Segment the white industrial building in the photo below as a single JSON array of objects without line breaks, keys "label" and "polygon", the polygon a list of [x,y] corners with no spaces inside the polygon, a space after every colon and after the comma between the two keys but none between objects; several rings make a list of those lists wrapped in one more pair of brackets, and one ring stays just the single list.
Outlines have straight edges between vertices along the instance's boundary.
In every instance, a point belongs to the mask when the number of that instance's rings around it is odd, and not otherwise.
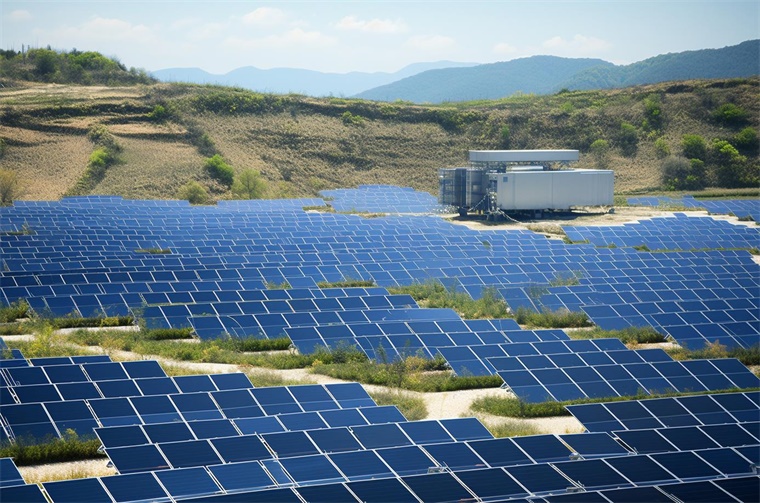
[{"label": "white industrial building", "polygon": [[537,212],[562,210],[566,211],[580,207],[613,205],[614,175],[612,170],[570,169],[565,166],[579,160],[578,150],[473,150],[469,152],[470,167],[446,168],[439,170],[439,203],[457,207],[461,216],[472,210],[490,215],[502,213],[529,211]]}]

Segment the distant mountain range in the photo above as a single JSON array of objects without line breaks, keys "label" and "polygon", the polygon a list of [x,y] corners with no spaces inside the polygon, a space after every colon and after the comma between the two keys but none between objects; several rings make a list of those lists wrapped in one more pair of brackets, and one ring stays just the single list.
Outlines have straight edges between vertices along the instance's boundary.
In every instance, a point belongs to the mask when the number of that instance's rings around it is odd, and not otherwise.
[{"label": "distant mountain range", "polygon": [[180,68],[160,70],[151,73],[160,80],[240,86],[262,92],[303,94],[313,96],[349,96],[378,101],[392,101],[401,100],[419,103],[434,103],[503,98],[519,92],[534,94],[549,94],[562,90],[606,89],[678,80],[747,77],[760,74],[760,40],[750,40],[737,45],[718,49],[708,49],[660,55],[630,65],[615,65],[600,59],[563,58],[552,56],[537,56],[490,64],[461,63],[446,61],[410,65],[395,73],[368,73],[356,72],[340,74],[286,68],[266,70],[249,67],[240,68],[223,75],[214,75],[196,68]]},{"label": "distant mountain range", "polygon": [[319,97],[326,96],[352,96],[358,93],[410,77],[426,71],[443,68],[459,68],[478,65],[475,63],[466,63],[446,61],[418,63],[407,66],[394,73],[380,72],[369,73],[365,72],[335,73],[326,73],[310,70],[287,68],[261,69],[251,66],[239,68],[224,74],[212,74],[198,68],[174,68],[158,70],[151,73],[157,80],[175,82],[186,82],[200,84],[214,84],[241,87],[258,91],[279,94],[293,93]]}]

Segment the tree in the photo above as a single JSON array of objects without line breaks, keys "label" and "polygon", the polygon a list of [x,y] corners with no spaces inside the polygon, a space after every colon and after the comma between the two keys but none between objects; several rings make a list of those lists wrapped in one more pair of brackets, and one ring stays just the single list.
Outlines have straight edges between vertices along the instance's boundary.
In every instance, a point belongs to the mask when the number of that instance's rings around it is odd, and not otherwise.
[{"label": "tree", "polygon": [[232,193],[236,199],[261,199],[266,189],[266,184],[259,171],[251,169],[245,169],[239,176],[232,186]]},{"label": "tree", "polygon": [[659,137],[654,143],[655,153],[658,158],[664,158],[670,155],[670,148],[667,142],[664,137]]},{"label": "tree", "polygon": [[683,156],[689,159],[699,159],[703,161],[706,160],[707,154],[707,142],[699,135],[688,134],[683,136],[682,141]]},{"label": "tree", "polygon": [[659,94],[651,94],[644,100],[645,116],[646,117],[644,127],[645,129],[660,130],[663,124],[663,121],[661,103],[661,98]]},{"label": "tree", "polygon": [[706,184],[704,169],[704,163],[697,159],[690,161],[683,157],[670,156],[663,161],[662,168],[662,186],[668,190],[701,190]]},{"label": "tree", "polygon": [[750,155],[757,155],[760,144],[760,140],[758,137],[758,133],[756,129],[752,127],[746,127],[734,136],[733,144],[741,151]]},{"label": "tree", "polygon": [[603,139],[596,139],[590,146],[590,151],[595,160],[596,164],[599,169],[604,169],[609,165],[610,146],[608,141]]},{"label": "tree", "polygon": [[204,204],[208,202],[209,198],[205,188],[196,181],[190,181],[179,189],[177,195],[179,199],[190,201],[190,204]]},{"label": "tree", "polygon": [[747,116],[747,112],[739,106],[732,103],[727,103],[722,105],[714,112],[714,116],[717,121],[729,125],[743,123]]},{"label": "tree", "polygon": [[723,140],[715,140],[710,153],[710,157],[714,165],[716,180],[719,186],[726,187],[740,187],[747,184],[752,177],[748,177],[747,168],[748,166],[746,157],[741,155],[735,147],[727,141]]},{"label": "tree", "polygon": [[638,146],[638,134],[636,128],[631,124],[626,122],[622,122],[621,125],[618,139],[622,154],[627,157],[630,157],[636,154]]},{"label": "tree", "polygon": [[209,176],[229,188],[232,186],[234,179],[234,171],[232,167],[224,161],[224,159],[218,154],[217,154],[205,160],[204,169]]},{"label": "tree", "polygon": [[23,194],[23,188],[20,180],[16,172],[5,169],[0,169],[0,205],[5,206],[10,205]]}]

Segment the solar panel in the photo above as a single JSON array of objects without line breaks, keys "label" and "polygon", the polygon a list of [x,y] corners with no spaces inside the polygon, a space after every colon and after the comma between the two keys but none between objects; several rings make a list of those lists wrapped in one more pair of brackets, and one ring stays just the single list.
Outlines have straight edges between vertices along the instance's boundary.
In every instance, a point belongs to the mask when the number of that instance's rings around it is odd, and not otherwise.
[{"label": "solar panel", "polygon": [[112,501],[105,489],[97,478],[86,478],[84,479],[59,481],[42,483],[45,491],[53,502],[68,503],[90,502],[107,503]]},{"label": "solar panel", "polygon": [[0,488],[13,486],[24,485],[25,482],[14,462],[12,458],[0,458]]},{"label": "solar panel", "polygon": [[154,501],[156,502],[169,501],[169,497],[152,473],[136,473],[134,474],[102,477],[99,479],[116,503],[124,503],[134,501]]},{"label": "solar panel", "polygon": [[200,496],[221,493],[221,489],[206,470],[198,467],[199,468],[190,468],[167,470],[156,472],[155,475],[172,498],[177,499],[189,496]]}]

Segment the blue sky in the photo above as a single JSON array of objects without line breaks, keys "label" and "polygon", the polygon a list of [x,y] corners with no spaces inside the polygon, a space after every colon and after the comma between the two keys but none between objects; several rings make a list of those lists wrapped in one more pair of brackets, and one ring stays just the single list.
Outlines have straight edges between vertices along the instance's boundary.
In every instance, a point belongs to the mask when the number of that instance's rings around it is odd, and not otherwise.
[{"label": "blue sky", "polygon": [[760,1],[673,1],[562,0],[546,1],[322,1],[310,0],[269,2],[239,1],[118,1],[0,0],[0,48],[20,50],[22,45],[62,49],[95,50],[120,59],[125,65],[152,70],[176,67],[198,67],[213,73],[224,73],[243,66],[304,68],[328,72],[373,71],[393,72],[411,63],[445,60],[480,63],[503,61],[539,54],[602,59],[624,65],[663,53],[729,46],[760,37]]}]

